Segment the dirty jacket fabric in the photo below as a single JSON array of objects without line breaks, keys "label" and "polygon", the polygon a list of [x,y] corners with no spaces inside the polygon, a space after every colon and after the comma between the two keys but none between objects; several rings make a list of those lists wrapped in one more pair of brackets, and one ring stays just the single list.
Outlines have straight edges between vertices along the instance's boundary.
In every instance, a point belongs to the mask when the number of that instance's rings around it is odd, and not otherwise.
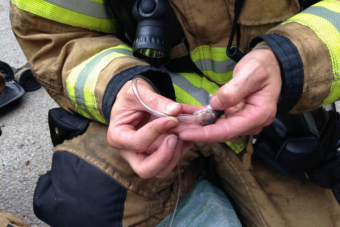
[{"label": "dirty jacket fabric", "polygon": [[[78,112],[84,116],[103,123],[108,123],[112,105],[119,90],[126,81],[139,74],[152,74],[151,79],[163,94],[173,98],[171,90],[175,92],[177,101],[192,104],[205,104],[207,97],[195,97],[195,91],[183,92],[185,81],[195,88],[201,89],[201,93],[213,93],[222,85],[230,80],[235,63],[227,57],[225,53],[234,14],[234,0],[220,0],[209,3],[193,1],[170,1],[181,24],[190,48],[180,45],[173,52],[173,57],[190,54],[191,59],[200,70],[200,75],[189,73],[185,75],[170,75],[173,83],[161,72],[149,66],[144,62],[131,56],[131,49],[113,35],[114,27],[104,29],[86,21],[82,24],[75,22],[76,16],[83,15],[72,3],[69,7],[64,1],[46,1],[12,0],[13,4],[23,10],[48,19],[46,26],[34,27],[34,18],[28,26],[33,26],[35,32],[46,32],[31,48],[23,48],[39,80],[64,108]],[[245,52],[249,52],[251,41],[256,37],[255,43],[264,40],[274,50],[281,64],[283,83],[280,105],[285,111],[298,112],[306,111],[337,100],[340,95],[337,88],[339,73],[338,65],[340,56],[337,43],[339,43],[339,1],[333,0],[323,1],[299,13],[301,8],[298,0],[274,1],[264,1],[246,0],[242,9],[239,21],[241,27],[240,48]],[[95,1],[83,1],[80,8],[93,7],[93,12],[86,13],[95,17],[100,9],[105,8],[105,4]],[[29,37],[35,34],[27,34],[26,39],[19,39],[24,34],[18,31],[19,41],[25,46],[34,41]],[[115,24],[114,17],[105,14],[101,16]],[[58,30],[59,37],[50,34],[49,29]],[[63,26],[50,20],[70,25],[76,25],[79,27]],[[46,45],[48,41],[56,41],[51,45]],[[64,15],[77,14],[70,18]],[[55,16],[61,12],[64,16]],[[156,80],[162,77],[162,83]],[[21,28],[22,32],[28,30]]]},{"label": "dirty jacket fabric", "polygon": [[[172,72],[153,68],[143,61],[131,56],[131,49],[113,34],[115,27],[105,26],[107,20],[115,21],[109,15],[103,21],[90,18],[93,23],[87,23],[89,18],[74,19],[71,24],[69,18],[76,18],[83,7],[73,6],[64,11],[66,6],[57,1],[12,0],[11,19],[14,32],[37,78],[60,106],[71,112],[75,112],[94,120],[84,134],[61,144],[54,149],[52,170],[39,179],[35,195],[34,206],[36,215],[52,226],[94,226],[99,223],[103,226],[154,226],[171,211],[174,202],[177,174],[175,170],[167,179],[141,180],[117,152],[107,145],[106,134],[110,111],[116,95],[125,82],[137,75],[143,75],[150,79],[162,94],[179,102],[200,105],[208,104],[209,95],[217,91],[219,87],[230,80],[235,63],[225,55],[233,14],[234,1],[195,2],[188,0],[170,1],[184,31],[189,47],[181,43],[172,50],[172,58],[178,58],[188,55],[199,71]],[[239,22],[241,26],[240,49],[246,52],[250,51],[251,41],[258,48],[271,48],[276,53],[281,64],[284,84],[280,105],[284,111],[299,112],[319,107],[335,91],[337,71],[333,69],[337,61],[329,51],[336,49],[334,43],[320,39],[320,29],[315,23],[303,24],[308,22],[337,20],[338,1],[322,1],[313,12],[305,11],[299,14],[300,8],[298,1],[257,1],[247,0],[244,4]],[[244,226],[336,226],[340,224],[339,207],[331,191],[316,187],[301,177],[285,178],[270,170],[255,160],[253,166],[255,172],[243,172],[240,158],[226,144],[198,144],[184,155],[180,163],[182,176],[181,193],[182,198],[190,188],[203,167],[201,156],[211,156],[221,184],[234,201]],[[308,14],[320,20],[293,20],[296,16]],[[69,12],[65,17],[51,16],[52,12]],[[44,4],[45,10],[37,10],[40,3]],[[335,27],[337,21],[326,23]],[[101,9],[99,5],[95,5],[97,12]],[[101,5],[101,1],[90,1],[96,3]],[[325,8],[328,13],[319,12]],[[95,26],[102,23],[103,27]]]}]

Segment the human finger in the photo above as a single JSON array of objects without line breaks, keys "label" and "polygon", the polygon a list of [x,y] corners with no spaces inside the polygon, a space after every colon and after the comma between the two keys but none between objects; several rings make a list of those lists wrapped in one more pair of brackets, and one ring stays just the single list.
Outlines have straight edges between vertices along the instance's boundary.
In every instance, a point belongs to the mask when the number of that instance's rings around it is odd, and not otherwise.
[{"label": "human finger", "polygon": [[[151,154],[152,153],[156,150],[157,150],[160,145],[165,138],[166,137],[171,134],[176,134],[174,133],[170,133],[169,131],[170,134],[164,134],[159,137],[147,150],[145,153],[147,155]],[[194,143],[189,141],[184,141],[180,140],[183,142],[182,153],[183,154],[188,150],[194,145]]]},{"label": "human finger", "polygon": [[[160,178],[164,178],[168,176],[176,167],[177,164],[179,164],[179,162],[183,154],[189,150],[194,144],[193,142],[179,140],[180,145],[179,143],[177,146],[178,152],[177,150],[172,161],[168,165],[167,167],[166,167],[161,171],[155,175],[155,177]],[[181,174],[180,172],[179,174]]]},{"label": "human finger", "polygon": [[169,134],[170,133],[179,135],[180,133],[181,132],[188,129],[194,129],[201,128],[202,126],[196,122],[179,122],[179,124],[175,127],[169,130]]},{"label": "human finger", "polygon": [[185,114],[192,114],[197,111],[201,110],[205,108],[204,106],[191,105],[187,104],[181,104],[182,106],[182,112],[180,113]]},{"label": "human finger", "polygon": [[265,86],[264,82],[265,76],[260,72],[260,68],[255,65],[248,64],[244,67],[243,67],[235,72],[232,80],[231,80],[226,84],[220,88],[212,98],[210,104],[213,109],[220,110],[229,108],[234,106],[240,103],[244,98]]},{"label": "human finger", "polygon": [[145,82],[140,82],[140,78],[137,82],[138,89],[138,93],[145,104],[152,109],[157,111],[168,115],[175,116],[181,113],[182,111],[182,105],[172,100],[158,94],[153,90],[150,89],[150,85],[146,85]]},{"label": "human finger", "polygon": [[235,114],[243,109],[244,109],[245,105],[246,106],[244,102],[245,101],[241,101],[240,103],[235,106],[229,108],[224,110],[224,116],[227,117]]},{"label": "human finger", "polygon": [[257,135],[262,131],[264,127],[262,126],[260,127],[258,127],[253,129],[247,132],[249,133],[246,135]]},{"label": "human finger", "polygon": [[158,172],[155,176],[155,177],[160,178],[164,178],[168,176],[171,171],[175,168],[181,158],[182,154],[183,144],[185,143],[181,140],[178,140],[177,146],[176,146],[173,158],[172,159],[165,168]]},{"label": "human finger", "polygon": [[[247,135],[255,129],[259,128],[264,127],[267,121],[265,115],[255,110],[250,110],[244,109],[236,114],[226,118],[219,119],[215,124],[202,127],[195,127],[191,126],[191,128],[185,129],[180,132],[179,135],[181,139],[190,141],[199,142],[221,142],[226,141],[241,135]],[[249,114],[250,111],[254,114]]]},{"label": "human finger", "polygon": [[158,150],[149,155],[144,155],[146,154],[127,151],[120,152],[122,157],[128,162],[133,170],[142,178],[146,179],[150,178],[154,176],[166,167],[172,160],[175,154],[178,141],[178,137],[174,135],[170,135],[164,139]]},{"label": "human finger", "polygon": [[107,140],[110,146],[116,149],[121,150],[126,150],[133,151],[141,153],[146,151],[157,138],[172,128],[178,126],[178,120],[173,117],[161,117],[163,118],[158,118],[146,124],[137,130],[133,125],[127,125],[129,124],[121,125],[110,125],[107,137]]}]

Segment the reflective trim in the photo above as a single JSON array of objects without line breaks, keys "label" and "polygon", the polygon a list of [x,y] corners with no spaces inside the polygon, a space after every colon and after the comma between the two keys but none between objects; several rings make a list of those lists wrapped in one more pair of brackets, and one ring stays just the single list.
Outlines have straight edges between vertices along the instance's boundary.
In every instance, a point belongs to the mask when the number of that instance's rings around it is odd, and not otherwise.
[{"label": "reflective trim", "polygon": [[219,88],[219,86],[215,83],[207,79],[207,78],[194,73],[180,73],[180,75],[184,77],[187,80],[193,85],[198,88],[203,88],[209,94],[215,94]]},{"label": "reflective trim", "polygon": [[340,10],[339,1],[335,0],[325,0],[321,1],[313,6],[313,7],[318,6],[324,7],[330,10],[335,12],[340,13]]},{"label": "reflective trim", "polygon": [[76,0],[72,1],[66,0],[11,0],[12,4],[23,10],[42,17],[51,20],[76,27],[79,27],[106,33],[112,33],[116,32],[116,23],[112,15],[109,15],[106,9],[106,5],[98,2],[94,2],[90,0]]},{"label": "reflective trim", "polygon": [[315,7],[308,8],[307,10],[302,13],[306,13],[311,14],[318,16],[319,16],[327,20],[336,28],[340,31],[340,20],[339,18],[340,14],[329,9],[322,7],[315,6]]},{"label": "reflective trim", "polygon": [[245,148],[246,146],[244,144],[240,144],[232,143],[231,141],[227,141],[226,144],[237,154],[241,153]]},{"label": "reflective trim", "polygon": [[104,4],[105,2],[106,4],[107,0],[91,0],[91,2],[95,2]]},{"label": "reflective trim", "polygon": [[204,46],[199,46],[194,49],[190,54],[192,60],[195,64],[201,71],[201,72],[211,80],[221,85],[226,83],[231,80],[233,72],[234,67],[237,64],[226,55],[226,47],[211,47],[207,45],[202,45]]},{"label": "reflective trim", "polygon": [[224,47],[212,47],[208,45],[197,46],[191,53],[190,51],[191,57],[191,58],[194,62],[200,59],[211,59],[214,61],[225,61],[230,59],[226,54],[226,48]]},{"label": "reflective trim", "polygon": [[186,91],[184,90],[180,87],[174,83],[173,85],[174,87],[176,98],[176,102],[181,103],[189,104],[192,105],[203,106],[203,104],[198,101]]},{"label": "reflective trim", "polygon": [[106,6],[105,4],[91,1],[89,0],[71,0],[73,1],[67,0],[68,1],[62,0],[45,0],[45,1],[57,6],[85,15],[90,16],[97,18],[104,19],[110,19],[114,18],[114,16],[107,13],[110,12],[105,8]]},{"label": "reflective trim", "polygon": [[[184,103],[193,105],[197,105],[197,103],[200,105],[208,105],[210,101],[210,94],[215,94],[219,87],[215,84],[205,78],[198,75],[194,73],[182,73],[178,74],[174,73],[169,73],[171,77],[173,84],[177,86],[177,92],[175,86],[176,99],[180,99]],[[191,97],[185,97],[189,95]]]},{"label": "reflective trim", "polygon": [[323,1],[318,3],[299,14],[286,21],[285,24],[288,23],[295,22],[311,28],[316,34],[326,45],[329,51],[331,58],[333,74],[334,76],[328,97],[326,98],[322,104],[323,106],[334,102],[339,99],[340,95],[340,28],[340,2],[336,1]]},{"label": "reflective trim", "polygon": [[[179,74],[171,73],[170,74],[171,78],[173,83],[176,85],[191,96],[201,104],[199,105],[208,105],[210,100],[209,95],[209,93],[205,90],[201,88],[198,88],[192,85],[186,78]],[[186,103],[189,104],[193,104],[191,103]]]},{"label": "reflective trim", "polygon": [[211,71],[200,71],[212,81],[220,85],[224,85],[225,84],[231,80],[233,75],[233,71],[229,71],[224,73],[218,73]]},{"label": "reflective trim", "polygon": [[112,62],[115,58],[120,57],[131,56],[131,50],[129,47],[122,45],[116,47],[105,50],[92,57],[86,61],[74,68],[71,72],[66,81],[66,88],[67,94],[76,107],[78,112],[83,115],[94,120],[104,123],[106,123],[105,119],[100,112],[98,108],[95,94],[96,90],[96,86],[100,72]]},{"label": "reflective trim", "polygon": [[200,59],[195,62],[195,63],[198,68],[203,71],[212,71],[216,73],[224,73],[226,72],[234,69],[236,64],[233,60],[228,60],[220,62],[214,61],[211,59]]}]

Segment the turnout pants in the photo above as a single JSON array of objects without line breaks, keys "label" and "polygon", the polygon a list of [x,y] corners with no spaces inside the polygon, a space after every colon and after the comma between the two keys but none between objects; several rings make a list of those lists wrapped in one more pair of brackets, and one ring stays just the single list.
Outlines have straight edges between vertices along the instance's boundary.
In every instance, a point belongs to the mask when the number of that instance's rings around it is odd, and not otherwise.
[{"label": "turnout pants", "polygon": [[[178,172],[176,168],[166,179],[153,178],[146,180],[139,178],[125,161],[120,156],[118,152],[107,145],[106,138],[107,126],[92,122],[84,134],[67,141],[55,147],[51,171],[42,176],[38,181],[34,197],[34,210],[37,216],[51,226],[155,226],[167,215],[171,212],[175,202]],[[181,170],[181,200],[186,195],[203,169],[202,159],[211,156],[219,184],[234,202],[235,207],[244,226],[269,227],[301,227],[340,226],[340,207],[331,191],[317,187],[301,176],[291,177],[284,177],[263,165],[259,160],[253,158],[252,170],[243,172],[241,158],[225,145],[217,143],[209,144],[197,144],[190,150],[184,154],[180,162]]]}]

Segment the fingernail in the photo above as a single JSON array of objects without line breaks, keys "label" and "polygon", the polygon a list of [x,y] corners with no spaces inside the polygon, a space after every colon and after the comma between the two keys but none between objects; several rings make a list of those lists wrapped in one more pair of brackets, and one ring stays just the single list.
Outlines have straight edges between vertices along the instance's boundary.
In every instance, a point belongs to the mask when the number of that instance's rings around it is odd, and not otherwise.
[{"label": "fingernail", "polygon": [[213,109],[218,110],[223,110],[223,106],[219,100],[217,96],[213,96],[211,99],[210,104]]},{"label": "fingernail", "polygon": [[165,125],[166,129],[170,129],[176,126],[177,126],[178,122],[179,121],[175,120],[175,117],[173,120],[169,120],[168,123],[167,121]]},{"label": "fingernail", "polygon": [[175,149],[177,145],[178,139],[176,136],[173,136],[169,138],[168,141],[168,145],[171,149]]},{"label": "fingernail", "polygon": [[171,114],[178,106],[180,104],[176,103],[169,103],[166,107],[166,109],[167,113]]}]

